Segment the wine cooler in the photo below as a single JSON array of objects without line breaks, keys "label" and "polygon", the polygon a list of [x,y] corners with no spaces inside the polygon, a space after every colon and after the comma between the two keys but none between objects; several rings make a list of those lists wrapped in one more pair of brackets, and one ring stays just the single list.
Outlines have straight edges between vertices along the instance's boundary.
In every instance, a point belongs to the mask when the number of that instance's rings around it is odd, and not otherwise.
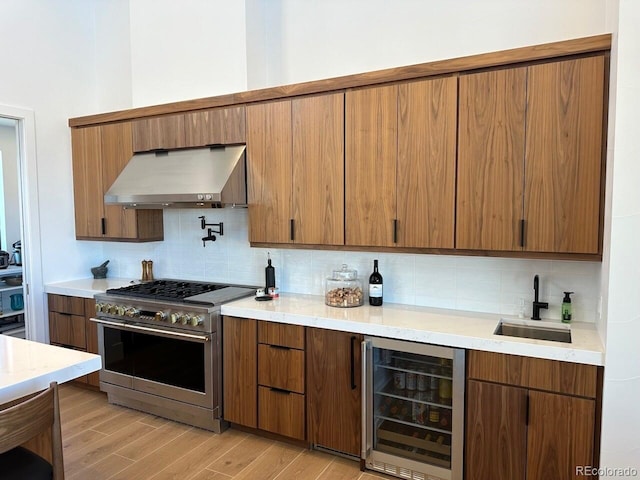
[{"label": "wine cooler", "polygon": [[363,414],[362,455],[368,469],[412,480],[457,480],[463,478],[464,398],[464,384],[465,354],[464,350],[372,337],[367,337],[362,345],[363,355]]}]

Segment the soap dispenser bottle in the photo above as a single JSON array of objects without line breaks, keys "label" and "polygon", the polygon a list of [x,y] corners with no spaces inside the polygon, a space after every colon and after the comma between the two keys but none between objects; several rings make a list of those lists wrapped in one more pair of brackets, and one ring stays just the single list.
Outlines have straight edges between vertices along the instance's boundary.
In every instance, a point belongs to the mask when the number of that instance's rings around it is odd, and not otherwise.
[{"label": "soap dispenser bottle", "polygon": [[561,309],[562,321],[564,323],[570,323],[572,318],[572,310],[571,299],[570,295],[575,292],[564,292],[564,297],[562,303]]}]

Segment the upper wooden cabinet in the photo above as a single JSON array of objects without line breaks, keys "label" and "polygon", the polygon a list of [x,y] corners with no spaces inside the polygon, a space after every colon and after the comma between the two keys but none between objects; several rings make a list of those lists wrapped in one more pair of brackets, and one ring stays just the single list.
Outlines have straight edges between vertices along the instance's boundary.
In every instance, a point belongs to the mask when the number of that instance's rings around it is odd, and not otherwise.
[{"label": "upper wooden cabinet", "polygon": [[395,246],[425,248],[453,248],[454,228],[457,84],[455,76],[386,86],[347,91],[346,99],[346,244],[361,246]]},{"label": "upper wooden cabinet", "polygon": [[133,154],[131,142],[132,137],[131,126],[129,122],[90,127],[76,128],[72,129],[72,151],[76,239],[85,239],[143,241],[155,241],[163,239],[163,218],[161,210],[125,210],[120,206],[104,204],[104,195]]},{"label": "upper wooden cabinet", "polygon": [[595,254],[600,252],[601,187],[605,67],[604,55],[460,76],[460,111],[457,191],[456,248],[481,250]]},{"label": "upper wooden cabinet", "polygon": [[338,93],[252,105],[247,107],[247,144],[249,219],[249,236],[252,243],[284,243],[342,245],[344,241],[344,135],[344,94]]},{"label": "upper wooden cabinet", "polygon": [[245,129],[244,106],[234,106],[203,110],[182,114],[167,115],[156,117],[145,118],[133,121],[133,150],[137,152],[217,145],[245,143]]}]

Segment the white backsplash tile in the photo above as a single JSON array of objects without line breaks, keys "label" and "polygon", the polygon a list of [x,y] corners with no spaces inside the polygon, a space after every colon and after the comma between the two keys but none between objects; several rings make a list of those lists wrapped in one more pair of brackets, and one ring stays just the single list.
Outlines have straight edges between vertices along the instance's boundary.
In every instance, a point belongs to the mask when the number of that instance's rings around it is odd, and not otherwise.
[{"label": "white backsplash tile", "polygon": [[[102,242],[103,252],[110,261],[109,276],[140,279],[142,259],[153,259],[155,278],[173,278],[246,284],[260,286],[264,284],[264,270],[269,252],[276,271],[276,284],[282,292],[324,295],[325,279],[343,264],[356,269],[365,287],[375,259],[379,259],[379,267],[384,279],[384,298],[386,302],[467,310],[517,316],[521,310],[520,301],[524,302],[525,316],[530,317],[533,298],[533,275],[540,275],[540,300],[549,302],[550,308],[541,312],[543,318],[559,319],[563,291],[575,291],[573,298],[574,320],[595,322],[600,285],[601,262],[554,261],[469,256],[431,255],[381,252],[251,248],[248,241],[247,209],[222,209],[164,210],[165,241],[136,244]],[[224,234],[203,248],[201,238],[207,234],[200,227],[200,215],[205,215],[207,223],[224,223]]]}]

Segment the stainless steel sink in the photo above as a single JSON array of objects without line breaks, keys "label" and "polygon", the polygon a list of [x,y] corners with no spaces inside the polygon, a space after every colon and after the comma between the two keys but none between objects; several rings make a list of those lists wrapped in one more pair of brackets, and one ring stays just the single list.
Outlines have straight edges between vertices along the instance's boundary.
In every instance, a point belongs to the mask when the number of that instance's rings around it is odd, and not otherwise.
[{"label": "stainless steel sink", "polygon": [[533,339],[552,341],[567,343],[571,343],[571,331],[569,325],[560,325],[548,322],[530,321],[522,321],[506,319],[501,319],[494,333],[496,335],[508,336]]}]

